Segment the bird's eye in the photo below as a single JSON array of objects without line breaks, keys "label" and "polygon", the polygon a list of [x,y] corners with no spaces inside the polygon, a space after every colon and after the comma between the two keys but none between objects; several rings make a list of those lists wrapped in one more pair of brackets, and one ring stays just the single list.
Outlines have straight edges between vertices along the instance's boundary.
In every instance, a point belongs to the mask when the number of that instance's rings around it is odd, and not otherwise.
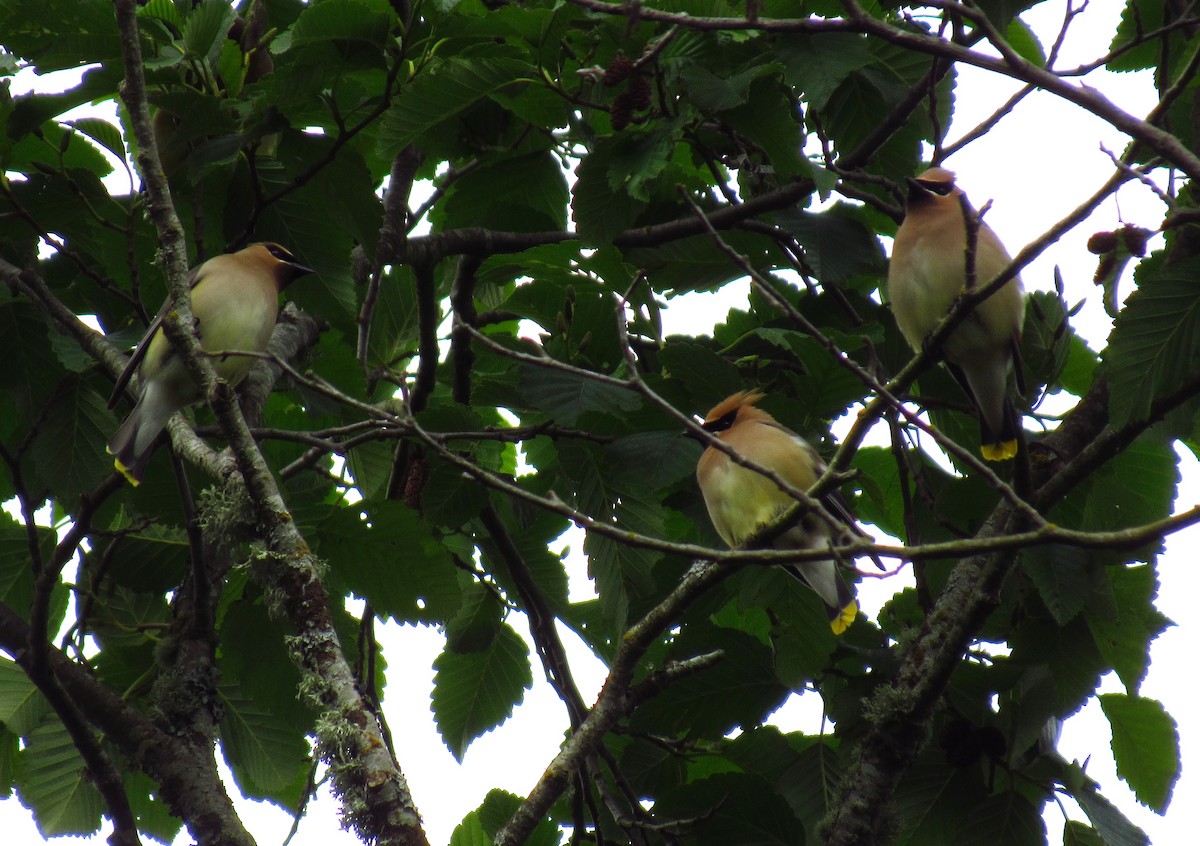
[{"label": "bird's eye", "polygon": [[289,263],[295,263],[296,259],[289,251],[277,244],[267,244],[266,248],[271,255],[282,262]]},{"label": "bird's eye", "polygon": [[918,184],[928,191],[942,196],[946,196],[950,194],[954,187],[953,182],[927,180],[917,180]]},{"label": "bird's eye", "polygon": [[706,421],[702,424],[702,428],[711,433],[715,434],[729,429],[736,420],[738,411],[736,409],[712,421]]}]

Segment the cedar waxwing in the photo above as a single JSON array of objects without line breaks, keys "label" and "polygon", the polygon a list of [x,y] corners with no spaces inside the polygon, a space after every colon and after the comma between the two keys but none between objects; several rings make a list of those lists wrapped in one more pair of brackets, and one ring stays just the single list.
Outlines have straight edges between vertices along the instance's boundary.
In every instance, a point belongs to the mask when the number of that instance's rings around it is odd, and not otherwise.
[{"label": "cedar waxwing", "polygon": [[[701,426],[749,461],[771,471],[800,491],[808,491],[826,469],[824,463],[809,443],[754,405],[764,394],[744,390],[727,398],[710,411]],[[697,479],[712,522],[723,540],[731,547],[737,547],[776,520],[796,500],[765,475],[735,463],[728,454],[710,445],[702,454],[697,467]],[[831,548],[867,536],[857,527],[841,494],[835,490],[822,496],[822,505],[845,529],[839,532],[821,514],[805,513],[797,523],[773,540],[774,548],[807,550]],[[816,592],[826,606],[834,634],[842,634],[858,614],[854,594],[839,573],[835,557],[789,565],[785,569]]]},{"label": "cedar waxwing", "polygon": [[[314,271],[299,264],[291,253],[275,243],[255,243],[235,253],[216,256],[190,271],[189,280],[195,333],[204,352],[236,351],[260,353],[265,351],[277,320],[279,292],[294,279]],[[116,384],[108,407],[115,407],[134,371],[139,368],[139,393],[135,407],[107,443],[108,453],[115,455],[115,468],[135,486],[139,484],[151,454],[150,447],[174,412],[202,400],[203,395],[162,331],[162,320],[172,302],[168,299],[136,348]],[[248,356],[222,356],[211,359],[219,377],[236,386],[251,370],[255,359]]]},{"label": "cedar waxwing", "polygon": [[[966,227],[960,199],[963,191],[954,185],[954,174],[936,166],[909,181],[906,216],[895,237],[887,281],[889,297],[897,324],[912,348],[919,351],[929,334],[937,327],[966,285]],[[1016,275],[991,296],[976,305],[945,341],[941,353],[948,368],[976,407],[981,431],[982,456],[994,462],[1016,456],[1017,434],[1020,423],[1007,391],[1007,376],[1013,365],[1023,321],[1025,301],[1021,282]],[[979,287],[985,286],[1011,264],[1011,258],[991,228],[980,222],[975,247],[975,281]]]}]

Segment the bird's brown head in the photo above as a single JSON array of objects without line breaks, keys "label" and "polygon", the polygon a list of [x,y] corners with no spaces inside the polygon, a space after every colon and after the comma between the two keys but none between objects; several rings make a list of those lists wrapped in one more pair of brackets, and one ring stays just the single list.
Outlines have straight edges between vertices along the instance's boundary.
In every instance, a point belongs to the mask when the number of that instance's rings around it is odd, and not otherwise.
[{"label": "bird's brown head", "polygon": [[267,268],[274,275],[278,289],[282,290],[295,279],[316,272],[310,268],[300,263],[290,251],[275,242],[260,242],[248,246],[244,251],[249,258]]},{"label": "bird's brown head", "polygon": [[962,191],[955,186],[955,176],[953,172],[940,167],[931,167],[916,177],[907,179],[908,187],[907,205],[911,207],[927,203],[938,202],[943,198],[957,197]]},{"label": "bird's brown head", "polygon": [[772,420],[771,415],[754,406],[765,395],[761,392],[752,390],[735,393],[711,408],[700,427],[719,438],[737,422],[745,422],[749,420]]}]

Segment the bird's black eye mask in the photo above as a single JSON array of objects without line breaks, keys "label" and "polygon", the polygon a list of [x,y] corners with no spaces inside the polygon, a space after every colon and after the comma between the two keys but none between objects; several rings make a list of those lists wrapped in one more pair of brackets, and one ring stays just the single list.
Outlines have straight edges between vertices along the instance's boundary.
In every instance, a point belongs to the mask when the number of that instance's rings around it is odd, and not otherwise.
[{"label": "bird's black eye mask", "polygon": [[715,434],[729,429],[734,423],[737,417],[738,409],[734,409],[726,414],[712,421],[707,421],[701,424],[701,428],[710,433]]},{"label": "bird's black eye mask", "polygon": [[916,179],[915,182],[924,189],[932,193],[942,196],[946,196],[950,194],[954,187],[954,182],[926,180]]},{"label": "bird's black eye mask", "polygon": [[281,262],[292,264],[296,264],[296,258],[287,250],[276,244],[268,244],[266,247],[269,253]]}]

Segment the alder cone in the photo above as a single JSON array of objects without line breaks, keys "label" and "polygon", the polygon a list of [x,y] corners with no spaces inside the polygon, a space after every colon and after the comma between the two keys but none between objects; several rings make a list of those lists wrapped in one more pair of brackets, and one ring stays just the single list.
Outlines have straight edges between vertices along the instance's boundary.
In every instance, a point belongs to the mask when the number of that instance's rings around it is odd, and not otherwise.
[{"label": "alder cone", "polygon": [[626,91],[620,94],[613,100],[610,114],[612,127],[614,131],[620,131],[627,127],[631,120],[633,112],[633,106],[630,96],[630,92]]},{"label": "alder cone", "polygon": [[611,87],[617,85],[629,78],[634,70],[634,63],[622,52],[618,52],[609,65],[602,78],[603,85]]}]

